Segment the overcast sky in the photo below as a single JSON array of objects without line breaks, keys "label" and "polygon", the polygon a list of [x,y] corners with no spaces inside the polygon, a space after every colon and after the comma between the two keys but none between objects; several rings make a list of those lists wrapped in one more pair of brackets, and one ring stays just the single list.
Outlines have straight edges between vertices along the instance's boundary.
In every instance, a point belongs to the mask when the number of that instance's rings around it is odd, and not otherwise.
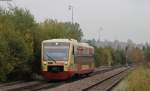
[{"label": "overcast sky", "polygon": [[[21,7],[29,9],[31,12],[35,17],[37,21],[43,21],[47,18],[53,19],[57,19],[59,21],[71,21],[71,11],[68,10],[69,3],[70,4],[74,6],[74,21],[79,23],[84,33],[84,38],[88,39],[92,39],[93,38],[98,39],[98,32],[101,26],[102,28],[101,35],[101,39],[104,40],[118,40],[125,41],[129,39],[131,39],[137,43],[146,42],[146,41],[150,43],[150,0],[13,0],[12,4]],[[3,1],[0,1],[0,5],[5,5]]]}]

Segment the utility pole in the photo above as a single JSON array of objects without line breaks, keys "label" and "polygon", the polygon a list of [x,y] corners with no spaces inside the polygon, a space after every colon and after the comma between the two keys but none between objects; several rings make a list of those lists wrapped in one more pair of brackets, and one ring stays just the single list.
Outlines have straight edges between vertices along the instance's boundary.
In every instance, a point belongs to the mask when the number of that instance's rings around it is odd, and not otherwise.
[{"label": "utility pole", "polygon": [[101,40],[101,32],[103,29],[101,26],[100,29],[98,31],[98,42],[102,41]]},{"label": "utility pole", "polygon": [[126,61],[125,59],[126,65],[127,67],[128,65],[128,52],[129,46],[126,46],[125,50],[126,52],[126,56],[125,54],[126,57]]},{"label": "utility pole", "polygon": [[71,15],[72,23],[73,25],[74,21],[74,7],[71,5],[69,5],[69,10],[73,11],[72,12],[72,17]]}]

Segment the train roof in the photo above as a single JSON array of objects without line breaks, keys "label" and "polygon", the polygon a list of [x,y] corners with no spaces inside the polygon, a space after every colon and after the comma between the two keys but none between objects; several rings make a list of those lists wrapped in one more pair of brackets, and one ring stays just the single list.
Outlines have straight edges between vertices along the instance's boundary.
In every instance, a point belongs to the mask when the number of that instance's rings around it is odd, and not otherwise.
[{"label": "train roof", "polygon": [[51,39],[47,40],[42,41],[44,42],[70,42],[70,40],[68,39]]},{"label": "train roof", "polygon": [[52,42],[63,42],[72,43],[78,46],[82,46],[92,48],[94,48],[87,43],[78,42],[77,40],[73,39],[51,39],[49,40],[45,40],[41,43]]},{"label": "train roof", "polygon": [[83,42],[79,43],[79,46],[89,47],[90,48],[94,48],[87,43],[81,43]]}]

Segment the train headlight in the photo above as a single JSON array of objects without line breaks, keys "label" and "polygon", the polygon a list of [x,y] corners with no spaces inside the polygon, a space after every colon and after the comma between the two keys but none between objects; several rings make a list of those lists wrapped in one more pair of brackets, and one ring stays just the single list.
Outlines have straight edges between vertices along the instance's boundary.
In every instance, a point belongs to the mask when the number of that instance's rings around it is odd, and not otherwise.
[{"label": "train headlight", "polygon": [[66,61],[63,63],[66,65],[69,63]]},{"label": "train headlight", "polygon": [[42,63],[45,65],[48,63],[45,61]]}]

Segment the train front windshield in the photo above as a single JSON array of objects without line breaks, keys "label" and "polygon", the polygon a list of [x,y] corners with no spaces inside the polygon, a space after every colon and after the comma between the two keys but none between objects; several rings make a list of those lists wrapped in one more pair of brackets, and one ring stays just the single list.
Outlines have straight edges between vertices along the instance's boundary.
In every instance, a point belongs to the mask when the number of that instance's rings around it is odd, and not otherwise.
[{"label": "train front windshield", "polygon": [[67,61],[68,59],[69,47],[69,43],[64,43],[60,42],[62,43],[58,42],[60,43],[57,42],[55,43],[44,43],[43,46],[43,57],[45,61],[52,61],[50,60],[57,61]]}]

